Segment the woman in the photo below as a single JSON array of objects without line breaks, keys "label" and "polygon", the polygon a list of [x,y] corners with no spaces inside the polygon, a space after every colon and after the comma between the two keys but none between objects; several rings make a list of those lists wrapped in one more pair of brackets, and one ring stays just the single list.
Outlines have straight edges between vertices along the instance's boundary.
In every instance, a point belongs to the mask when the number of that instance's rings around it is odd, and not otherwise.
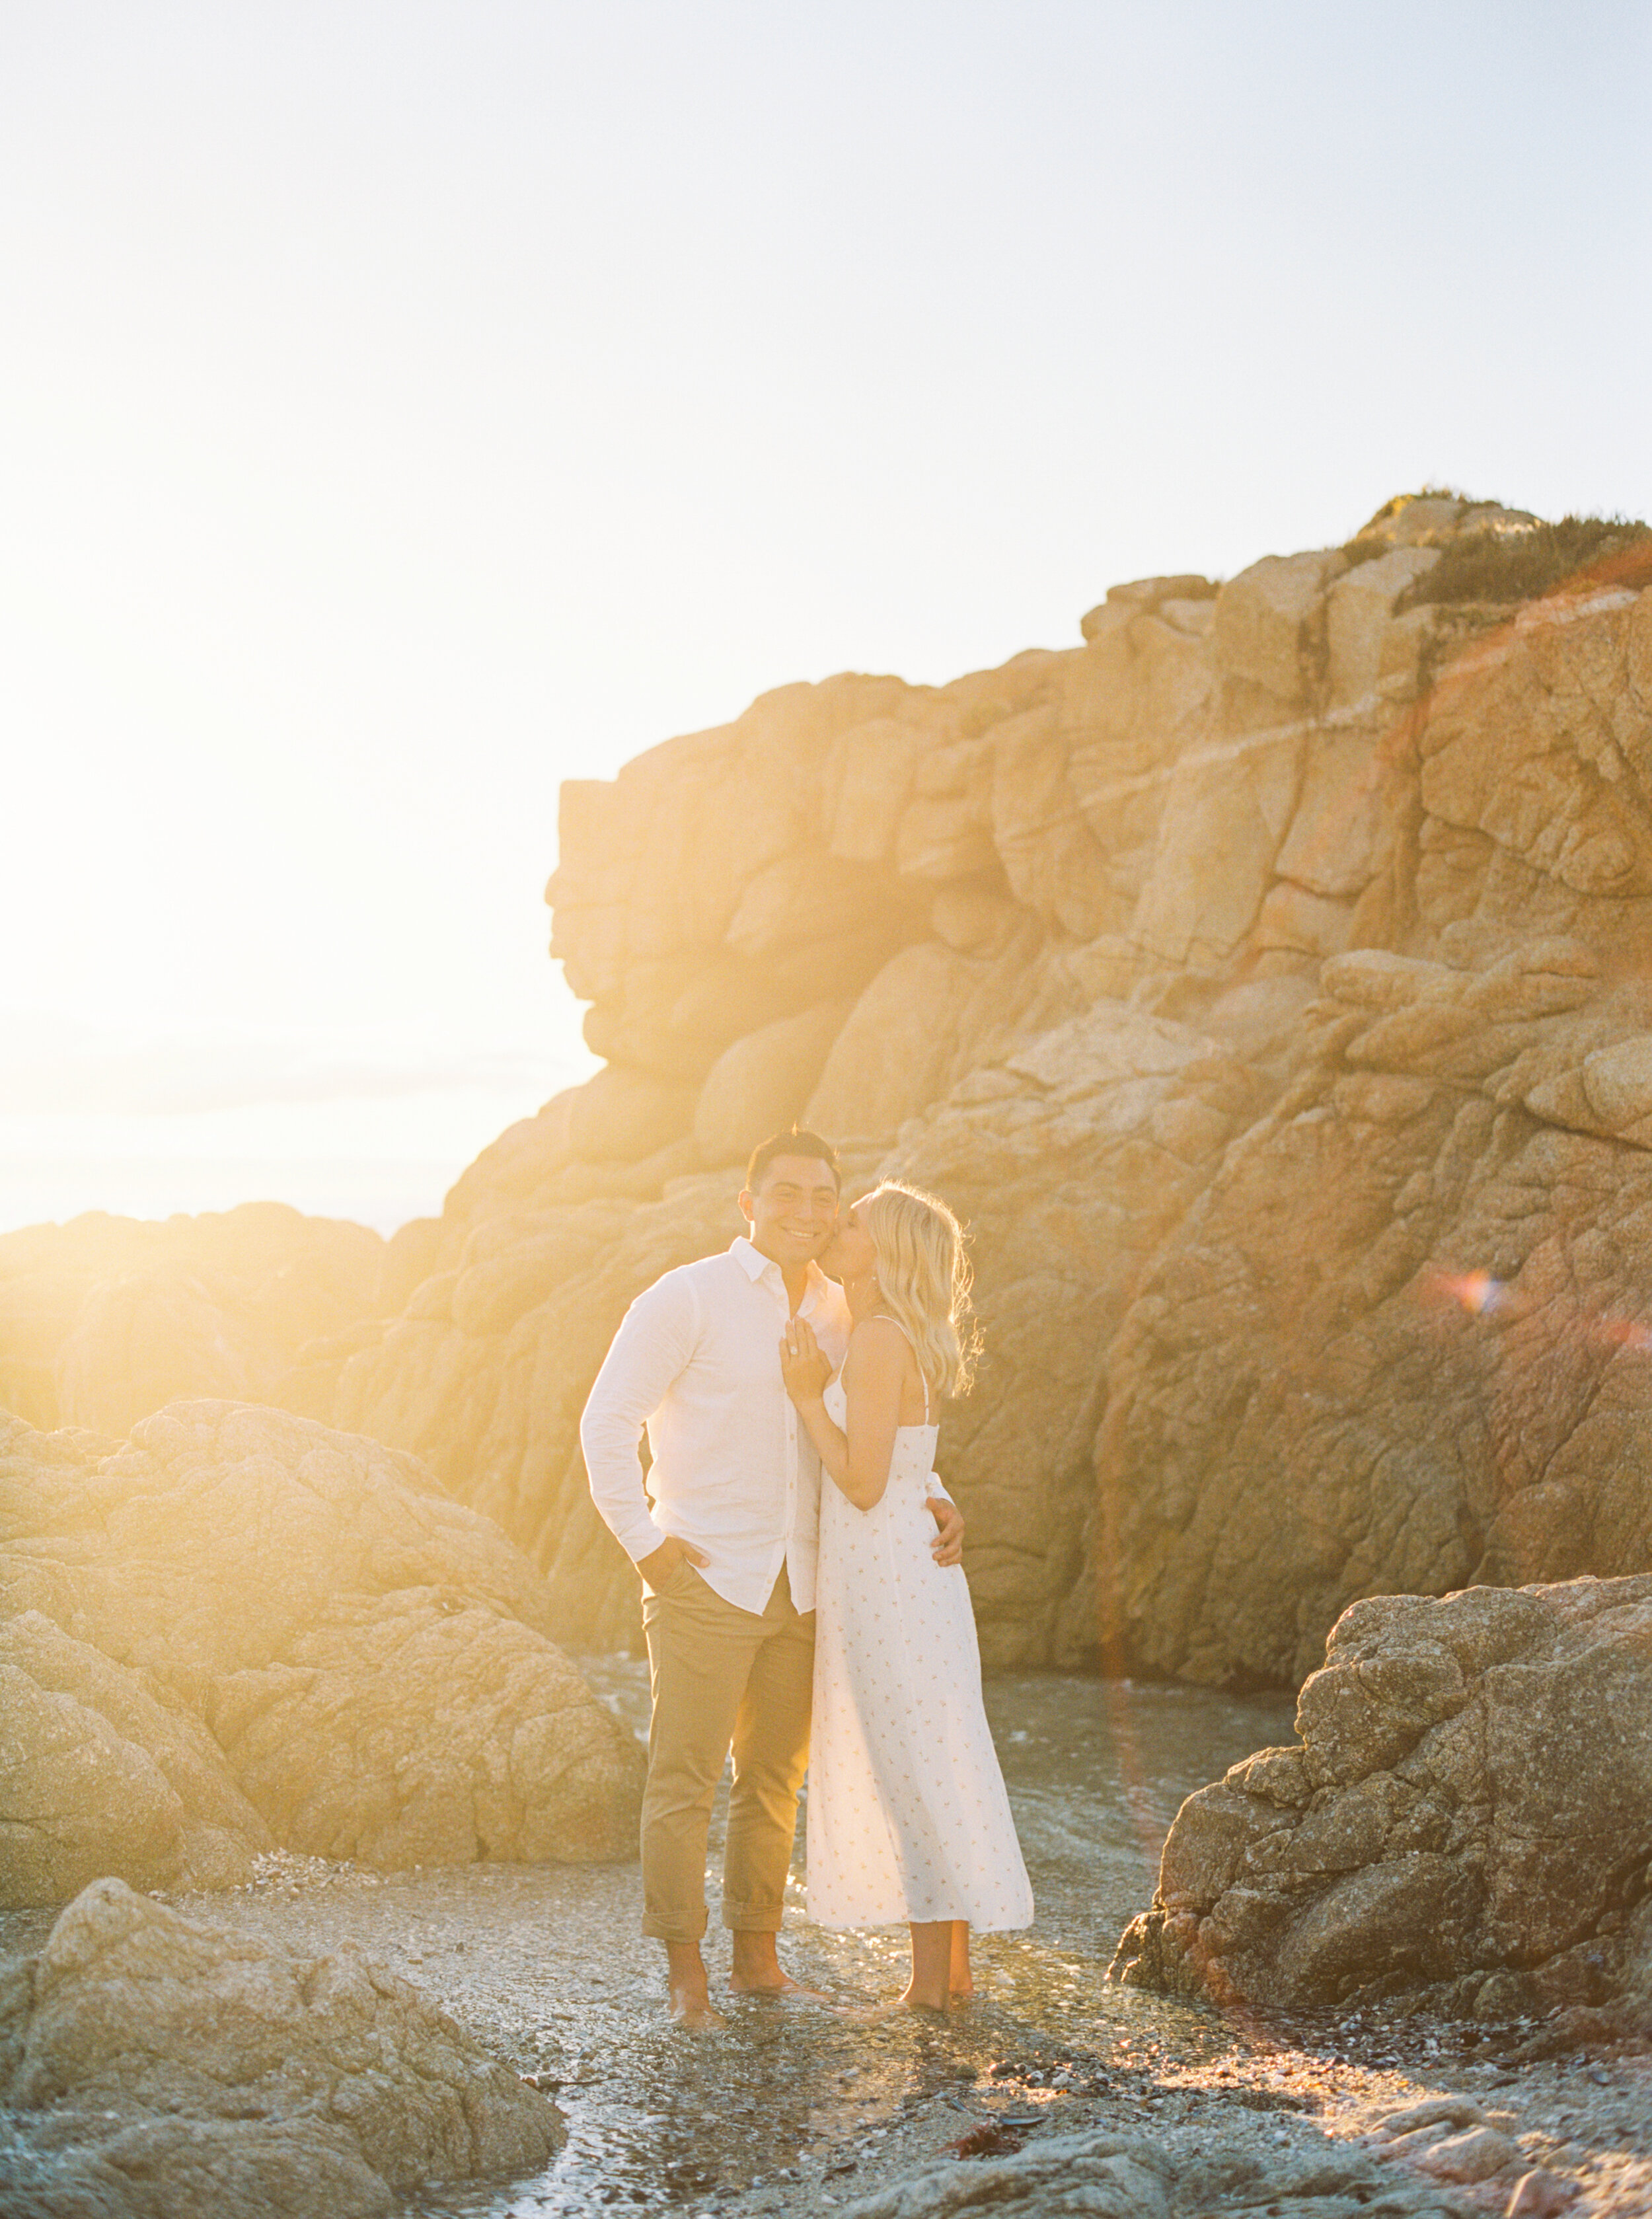
[{"label": "woman", "polygon": [[805,1320],[792,1320],[781,1351],[786,1388],[814,1441],[829,1482],[822,1490],[807,1846],[810,1917],[834,1929],[908,1922],[913,1967],[903,2004],[939,2011],[971,1993],[969,1926],[1003,1930],[1031,1924],[1033,1899],[982,1702],[978,1649],[964,1572],[933,1563],[925,1498],[939,1487],[932,1474],[939,1396],[967,1390],[976,1346],[961,1230],[946,1205],[901,1184],[885,1184],[854,1206],[822,1263],[842,1281],[854,1323],[842,1373],[834,1379]]}]

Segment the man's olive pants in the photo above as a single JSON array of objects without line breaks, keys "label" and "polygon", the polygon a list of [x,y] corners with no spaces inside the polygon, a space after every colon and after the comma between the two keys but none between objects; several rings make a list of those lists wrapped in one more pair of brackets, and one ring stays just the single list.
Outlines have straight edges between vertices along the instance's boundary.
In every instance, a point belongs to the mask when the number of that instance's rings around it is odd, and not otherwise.
[{"label": "man's olive pants", "polygon": [[723,1923],[736,1931],[779,1931],[795,1828],[798,1797],[807,1765],[815,1619],[794,1609],[784,1566],[762,1613],[743,1611],[716,1594],[686,1559],[657,1594],[644,1588],[643,1607],[653,1703],[641,1832],[645,1935],[669,1942],[699,1942],[705,1930],[705,1872],[709,1823],[717,1785],[731,1744],[735,1758],[724,1873]]}]

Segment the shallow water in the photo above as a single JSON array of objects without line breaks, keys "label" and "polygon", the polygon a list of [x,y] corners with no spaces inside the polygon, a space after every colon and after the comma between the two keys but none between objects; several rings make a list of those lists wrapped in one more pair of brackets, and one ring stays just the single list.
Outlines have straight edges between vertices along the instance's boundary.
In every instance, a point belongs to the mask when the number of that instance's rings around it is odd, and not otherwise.
[{"label": "shallow water", "polygon": [[[1652,2060],[1633,2049],[1523,2062],[1530,2023],[1500,2029],[1413,2018],[1403,2006],[1268,2015],[1216,2011],[1104,1985],[1116,1935],[1150,1898],[1162,1837],[1183,1796],[1253,1750],[1289,1738],[1292,1712],[1286,1698],[1236,1700],[1194,1689],[1030,1676],[991,1682],[986,1694],[1039,1903],[1034,1928],[978,1943],[976,2000],[943,2019],[860,2023],[829,2011],[730,2000],[727,2031],[687,2036],[664,2021],[661,1952],[640,1936],[637,1867],[480,1866],[384,1875],[280,1851],[261,1859],[254,1883],[221,1894],[171,1897],[186,1914],[307,1955],[351,1946],[406,1975],[490,2050],[553,2093],[569,2127],[567,2146],[543,2176],[503,2187],[422,2192],[401,2206],[402,2219],[559,2219],[559,2215],[643,2210],[738,2219],[810,2219],[901,2181],[995,2135],[1121,2133],[1196,2162],[1218,2151],[1270,2183],[1295,2171],[1366,2203],[1383,2183],[1344,2178],[1398,2113],[1446,2096],[1520,2141],[1517,2165],[1554,2167],[1579,2219],[1623,2219],[1652,2211]],[[788,1969],[848,2006],[892,1998],[904,1979],[904,1934],[827,1935],[807,1924],[800,1862],[782,1947]],[[642,1669],[624,1660],[586,1659],[591,1681],[636,1725],[647,1712]],[[38,1910],[0,1912],[0,1952],[38,1949],[55,1914]],[[1500,2175],[1452,2209],[1503,2210],[1508,2182]],[[714,1924],[706,1954],[715,1987],[727,1972],[727,1939]],[[1397,2142],[1385,2179],[1403,2185],[1410,2161]]]},{"label": "shallow water", "polygon": [[[549,1980],[543,2008],[478,2030],[528,2068],[555,2077],[570,2138],[551,2171],[509,2191],[421,2197],[407,2208],[424,2219],[550,2216],[609,2208],[711,2211],[769,2185],[784,2194],[788,2172],[806,2160],[822,2204],[860,2192],[879,2145],[924,2106],[963,2133],[981,2116],[961,2092],[993,2086],[987,2068],[1013,2058],[1022,2078],[1048,2067],[1081,2077],[1137,2072],[1171,2049],[1183,2060],[1221,2048],[1229,2034],[1216,2015],[1104,1985],[1104,1973],[1122,1927],[1150,1899],[1164,1832],[1183,1798],[1249,1751],[1292,1737],[1289,1698],[1235,1699],[1202,1690],[1038,1675],[990,1682],[986,1698],[1037,1899],[1037,1923],[1028,1933],[983,1937],[977,1945],[978,2001],[943,2022],[858,2024],[817,2008],[730,2002],[728,2032],[687,2037],[662,2021],[660,1952],[636,1933],[639,1904],[636,1868],[481,1875],[430,1874],[391,1887],[417,1936],[423,1899],[442,1936],[455,1886],[489,1899],[485,1929],[512,1916]],[[781,1953],[789,1970],[849,2005],[891,1998],[904,1981],[905,1930],[833,1936],[807,1924],[800,1843]],[[608,1700],[640,1727],[647,1717],[643,1669],[622,1659],[585,1659],[587,1672]],[[461,2019],[475,2023],[463,1978],[438,1991]],[[727,1966],[726,1942],[714,1924],[706,1950],[715,1987]],[[407,1955],[409,1975],[428,1986],[438,1948]],[[722,1812],[711,1843],[713,1918]],[[521,1992],[526,1969],[519,1957],[505,1986]]]}]

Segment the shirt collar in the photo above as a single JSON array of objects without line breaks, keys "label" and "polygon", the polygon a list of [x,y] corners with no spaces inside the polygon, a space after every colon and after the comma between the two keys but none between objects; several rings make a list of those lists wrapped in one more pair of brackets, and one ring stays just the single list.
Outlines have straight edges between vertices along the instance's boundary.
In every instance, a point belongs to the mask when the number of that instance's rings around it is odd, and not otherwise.
[{"label": "shirt collar", "polygon": [[[734,1256],[754,1284],[770,1272],[783,1285],[779,1266],[757,1249],[748,1236],[736,1236],[728,1252]],[[798,1314],[803,1315],[825,1298],[830,1284],[817,1263],[811,1260],[807,1267],[808,1287]]]},{"label": "shirt collar", "polygon": [[729,1252],[737,1260],[750,1279],[755,1283],[767,1269],[773,1268],[771,1260],[757,1251],[748,1236],[736,1236],[730,1244]]}]

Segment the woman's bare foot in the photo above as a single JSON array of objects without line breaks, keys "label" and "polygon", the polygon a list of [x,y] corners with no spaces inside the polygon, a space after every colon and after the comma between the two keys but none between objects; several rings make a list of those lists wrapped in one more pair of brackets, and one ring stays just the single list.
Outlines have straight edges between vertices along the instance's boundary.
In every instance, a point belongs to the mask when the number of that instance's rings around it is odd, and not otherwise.
[{"label": "woman's bare foot", "polygon": [[899,2001],[907,2007],[932,2013],[945,2013],[958,1982],[970,1980],[966,1922],[948,1921],[910,1922],[911,1976]]},{"label": "woman's bare foot", "polygon": [[953,2006],[966,2002],[975,1994],[970,1959],[968,1921],[958,1920],[952,1923],[949,1951],[949,1994]]},{"label": "woman's bare foot", "polygon": [[915,1997],[909,1990],[897,1998],[884,2003],[867,2005],[834,2005],[833,2009],[836,2016],[850,2024],[872,2025],[885,2023],[910,2011],[927,2019],[945,2017],[946,2007]]},{"label": "woman's bare foot", "polygon": [[933,2017],[944,2016],[948,2007],[948,1998],[946,1993],[919,1990],[910,1985],[898,1999],[897,2006]]}]

